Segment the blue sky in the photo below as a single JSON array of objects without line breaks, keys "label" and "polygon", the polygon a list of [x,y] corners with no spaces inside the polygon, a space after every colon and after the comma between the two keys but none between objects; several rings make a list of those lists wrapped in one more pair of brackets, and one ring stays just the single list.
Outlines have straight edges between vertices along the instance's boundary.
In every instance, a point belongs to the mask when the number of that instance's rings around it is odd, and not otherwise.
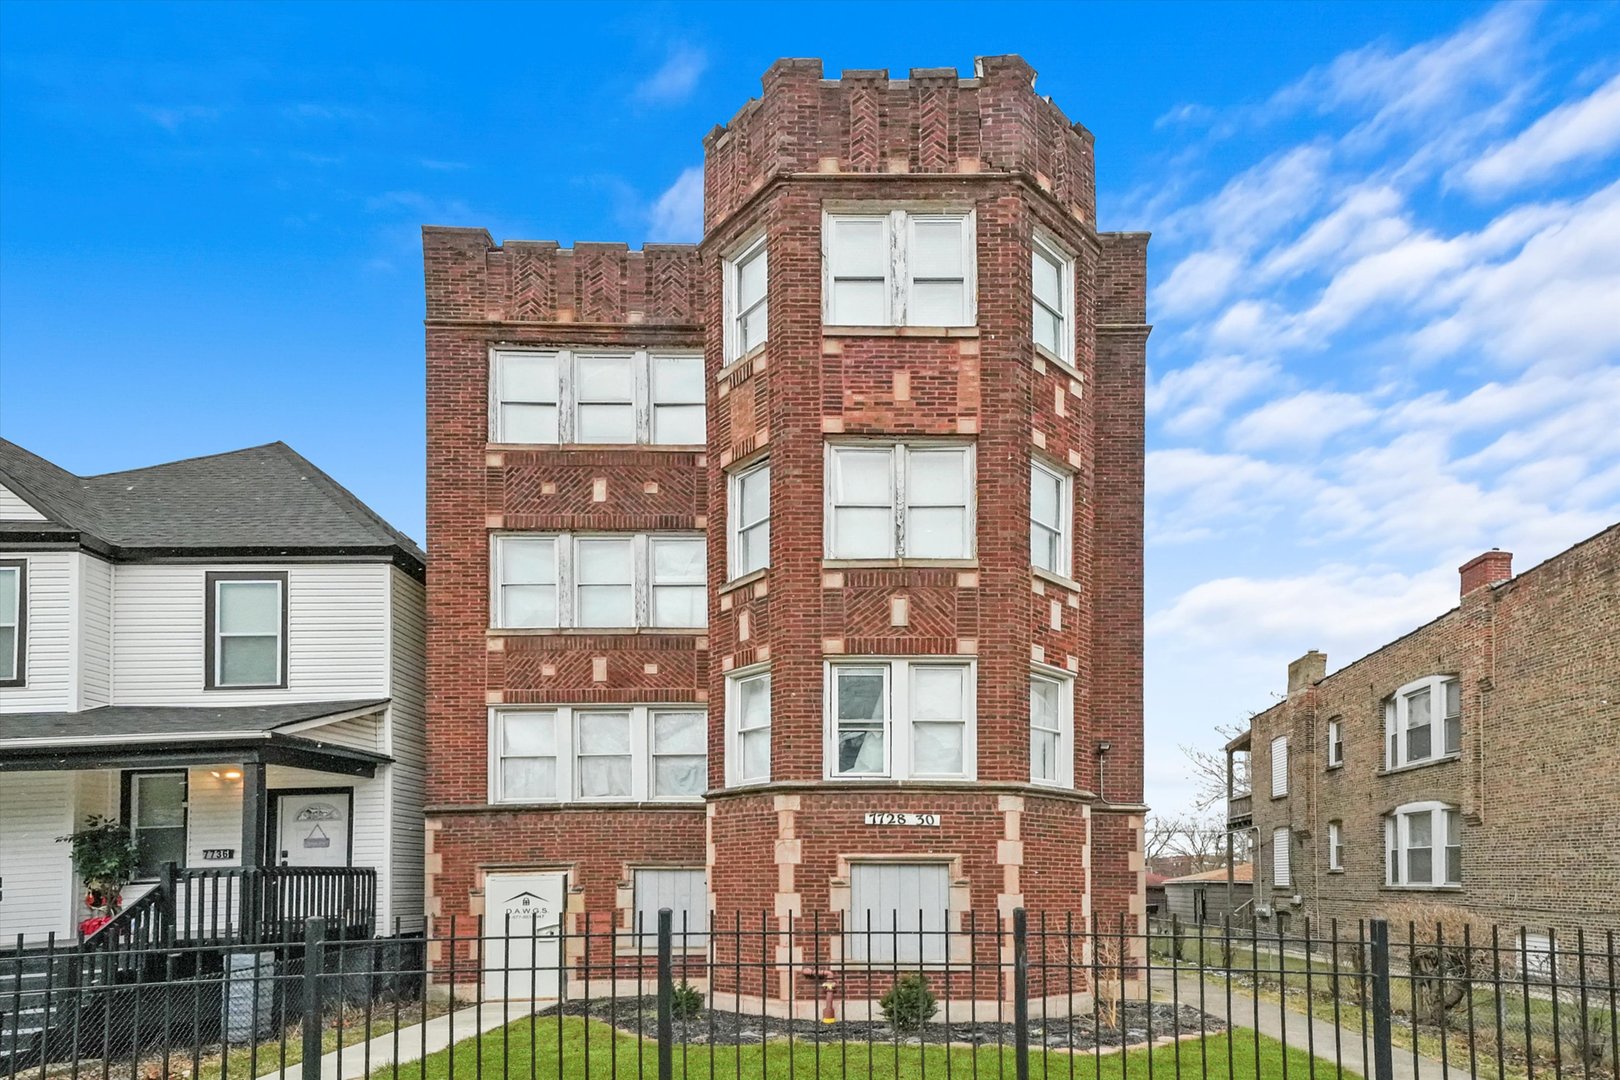
[{"label": "blue sky", "polygon": [[1620,5],[1592,4],[899,5],[738,7],[723,5],[0,5],[0,431],[77,472],[100,472],[284,438],[416,537],[423,533],[420,223],[481,225],[500,238],[683,240],[696,236],[701,136],[758,91],[758,75],[778,55],[822,56],[827,69],[970,65],[975,55],[1020,52],[1040,71],[1038,88],[1097,134],[1102,227],[1152,230],[1148,553],[1149,800],[1175,811],[1190,793],[1177,745],[1270,702],[1289,659],[1314,646],[1338,666],[1454,603],[1457,563],[1491,545],[1512,549],[1521,569],[1620,518]]}]

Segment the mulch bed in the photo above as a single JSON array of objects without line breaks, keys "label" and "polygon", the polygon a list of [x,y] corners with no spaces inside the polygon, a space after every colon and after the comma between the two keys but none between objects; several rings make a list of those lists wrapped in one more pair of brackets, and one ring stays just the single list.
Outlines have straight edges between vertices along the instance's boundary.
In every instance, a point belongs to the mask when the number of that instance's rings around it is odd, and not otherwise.
[{"label": "mulch bed", "polygon": [[[897,1032],[884,1021],[839,1021],[827,1024],[811,1019],[788,1019],[718,1010],[703,1009],[695,1018],[673,1021],[675,1042],[684,1045],[737,1046],[789,1038],[810,1043],[895,1045],[950,1044],[1012,1047],[1016,1035],[1009,1005],[1002,1019],[992,1014],[975,1022],[930,1022],[917,1031]],[[1143,1044],[1179,1035],[1224,1032],[1225,1023],[1185,1004],[1178,1009],[1169,1003],[1124,1002],[1118,1029],[1095,1024],[1090,1013],[1068,1017],[1031,1018],[1029,1028],[1030,1047],[1037,1049],[1087,1050]],[[657,1017],[656,996],[564,1002],[560,1008],[565,1016],[586,1016],[609,1024],[630,1035],[652,1040],[656,1037]],[[559,1006],[552,1006],[539,1015],[556,1015]]]}]

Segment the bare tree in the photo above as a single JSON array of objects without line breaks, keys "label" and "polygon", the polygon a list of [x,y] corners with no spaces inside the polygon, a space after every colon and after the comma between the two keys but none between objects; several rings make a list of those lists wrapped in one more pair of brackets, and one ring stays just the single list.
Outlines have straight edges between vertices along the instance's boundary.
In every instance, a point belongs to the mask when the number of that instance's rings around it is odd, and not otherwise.
[{"label": "bare tree", "polygon": [[1173,871],[1175,876],[1200,872],[1225,866],[1226,831],[1223,822],[1212,816],[1178,816],[1150,815],[1144,831],[1144,854],[1148,866],[1163,872]]},{"label": "bare tree", "polygon": [[[1224,744],[1249,729],[1248,720],[1236,723],[1216,724],[1214,733],[1218,740],[1213,747],[1181,744],[1180,748],[1188,763],[1194,786],[1193,808],[1201,815],[1216,809],[1223,814],[1228,795],[1227,786],[1227,756]],[[1245,752],[1237,752],[1233,758],[1233,793],[1245,793],[1249,791],[1249,755]]]}]

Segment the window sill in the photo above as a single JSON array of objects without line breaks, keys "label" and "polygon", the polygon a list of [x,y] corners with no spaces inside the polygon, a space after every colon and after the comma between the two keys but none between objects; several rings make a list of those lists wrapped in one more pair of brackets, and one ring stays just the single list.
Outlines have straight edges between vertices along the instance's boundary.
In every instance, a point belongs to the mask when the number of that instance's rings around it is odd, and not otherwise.
[{"label": "window sill", "polygon": [[[709,951],[707,946],[683,946],[679,944],[683,932],[677,927],[672,930],[672,956],[687,956],[706,957]],[[620,946],[614,950],[614,956],[630,958],[655,958],[660,954],[656,946],[641,947],[631,946]],[[616,932],[628,935],[635,935],[635,930],[619,927]],[[691,936],[710,936],[711,931],[705,931],[700,935],[695,930]]]},{"label": "window sill", "polygon": [[724,595],[753,584],[758,581],[762,580],[768,575],[769,567],[763,567],[734,578],[728,581],[719,588],[718,593]]},{"label": "window sill", "polygon": [[205,693],[216,692],[258,691],[269,690],[288,690],[288,684],[283,682],[275,684],[241,684],[219,685],[205,685],[203,689]]},{"label": "window sill", "polygon": [[1330,763],[1325,766],[1325,772],[1333,772],[1341,770],[1344,766],[1344,762],[1339,762],[1337,763]]},{"label": "window sill", "polygon": [[[963,776],[892,775],[852,774],[824,774],[823,781],[849,783],[858,785],[871,784],[888,784],[912,782],[951,785],[963,785],[975,783],[976,777]],[[1051,785],[1058,788],[1062,785]]]},{"label": "window sill", "polygon": [[624,451],[670,453],[707,453],[707,444],[616,443],[515,443],[491,441],[485,445],[488,452],[505,452],[509,451],[530,452],[539,450],[568,452],[583,451]]},{"label": "window sill", "polygon": [[1416,762],[1380,769],[1377,775],[1382,776],[1388,776],[1460,761],[1462,756],[1460,751],[1441,756]]},{"label": "window sill", "polygon": [[1036,578],[1078,594],[1082,591],[1081,584],[1069,577],[1039,567],[1031,566],[1031,573]]},{"label": "window sill", "polygon": [[978,325],[960,326],[856,326],[824,324],[822,329],[823,337],[903,337],[926,338],[979,338],[980,332]]},{"label": "window sill", "polygon": [[704,636],[710,632],[707,627],[545,627],[517,627],[511,628],[491,627],[486,630],[486,637],[527,637],[620,636],[669,635],[678,636]]},{"label": "window sill", "polygon": [[1458,894],[1465,890],[1461,884],[1451,885],[1390,885],[1386,884],[1379,887],[1382,892],[1404,893],[1425,892]]},{"label": "window sill", "polygon": [[1084,384],[1085,376],[1068,361],[1061,358],[1037,343],[1034,347],[1036,357],[1058,368],[1060,372]]},{"label": "window sill", "polygon": [[823,569],[978,569],[979,563],[976,558],[958,559],[931,559],[909,558],[865,559],[822,558]]},{"label": "window sill", "polygon": [[1288,793],[1286,791],[1279,794],[1274,794],[1269,797],[1272,802],[1284,800],[1288,797]]},{"label": "window sill", "polygon": [[666,798],[641,800],[629,799],[589,799],[534,801],[515,801],[493,800],[486,805],[493,809],[519,811],[542,810],[574,810],[597,811],[608,810],[641,811],[660,808],[693,810],[703,808],[705,804],[701,796],[682,798]]},{"label": "window sill", "polygon": [[1327,871],[1328,874],[1333,875],[1342,875],[1346,872],[1343,867],[1336,868],[1330,867]]},{"label": "window sill", "polygon": [[740,357],[728,360],[715,376],[716,383],[726,382],[743,369],[751,364],[757,359],[764,355],[769,340],[762,342]]}]

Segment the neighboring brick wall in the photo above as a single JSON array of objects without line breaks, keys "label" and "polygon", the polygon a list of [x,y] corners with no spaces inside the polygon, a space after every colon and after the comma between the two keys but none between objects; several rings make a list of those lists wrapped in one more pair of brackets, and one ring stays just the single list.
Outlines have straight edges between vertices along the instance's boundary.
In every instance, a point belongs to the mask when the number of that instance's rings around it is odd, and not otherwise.
[{"label": "neighboring brick wall", "polygon": [[[1611,929],[1620,924],[1620,740],[1620,526],[1615,526],[1507,582],[1486,589],[1468,564],[1461,606],[1265,710],[1251,720],[1255,826],[1259,836],[1260,902],[1299,892],[1302,914],[1351,920],[1373,916],[1395,903],[1456,904],[1503,926]],[[1463,812],[1462,887],[1454,890],[1386,889],[1383,815],[1398,805],[1429,799],[1456,805]],[[1384,772],[1384,702],[1394,689],[1429,675],[1458,675],[1461,683],[1461,753],[1456,759],[1388,773]],[[1294,830],[1292,890],[1275,890],[1270,835],[1282,824]],[[1290,736],[1289,797],[1270,798],[1270,742],[1279,733]],[[1345,872],[1327,871],[1327,823],[1338,818],[1344,824]],[[1326,769],[1326,724],[1332,718],[1342,719],[1345,765]],[[1494,557],[1488,580],[1502,581],[1506,563]]]},{"label": "neighboring brick wall", "polygon": [[[441,809],[434,894],[442,912],[472,910],[476,876],[490,865],[575,865],[577,841],[604,847],[577,870],[593,910],[622,862],[621,828],[653,844],[672,812],[617,807],[571,836],[584,811],[461,812],[485,803],[489,703],[690,700],[709,705],[710,801],[692,815],[704,831],[717,922],[837,920],[840,856],[948,852],[958,861],[953,897],[988,927],[1015,907],[1110,920],[1140,916],[1142,779],[1142,512],[1146,235],[1096,233],[1092,137],[1033,91],[1033,72],[1017,57],[981,59],[975,79],[925,69],[902,81],[871,71],[824,81],[818,61],[779,61],[764,77],[764,95],[706,138],[706,236],[699,248],[505,243],[473,230],[427,230],[429,405],[431,801]],[[489,532],[498,528],[708,529],[711,597],[708,634],[573,635],[488,633]],[[710,383],[708,453],[496,447],[487,443],[488,347],[499,342],[702,346]],[[823,666],[829,656],[950,655],[977,661],[977,785],[824,784]],[[976,558],[951,566],[823,564],[823,477],[826,440],[860,436],[949,438],[977,447]],[[822,316],[822,211],[828,203],[971,206],[976,217],[977,325],[946,330],[824,331]],[[723,792],[726,674],[768,660],[772,674],[772,783],[746,792]],[[1037,661],[1075,674],[1074,793],[1029,786],[1029,670]],[[769,238],[770,338],[758,355],[724,368],[722,259],[762,231]],[[726,470],[766,455],[772,463],[772,563],[757,579],[727,587]],[[1038,354],[1031,341],[1031,237],[1038,227],[1076,255],[1073,371]],[[1075,472],[1072,584],[1031,573],[1029,554],[1029,467],[1036,454]],[[860,821],[869,809],[941,811],[942,827],[884,832]]]}]

